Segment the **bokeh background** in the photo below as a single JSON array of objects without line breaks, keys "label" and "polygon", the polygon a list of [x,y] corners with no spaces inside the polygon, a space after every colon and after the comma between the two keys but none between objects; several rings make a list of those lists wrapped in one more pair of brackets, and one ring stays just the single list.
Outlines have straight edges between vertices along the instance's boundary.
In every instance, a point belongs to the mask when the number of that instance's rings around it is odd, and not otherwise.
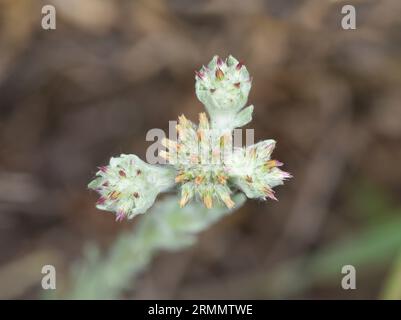
[{"label": "bokeh background", "polygon": [[[42,298],[41,269],[44,264],[56,265],[58,290],[67,290],[71,285],[70,271],[73,265],[84,259],[84,247],[93,242],[105,253],[119,235],[131,231],[140,218],[117,224],[113,214],[98,211],[94,206],[97,197],[86,188],[98,165],[107,163],[110,156],[132,152],[144,158],[149,143],[144,139],[150,128],[168,129],[168,122],[183,112],[192,121],[202,109],[194,94],[194,71],[210,60],[215,53],[225,58],[229,53],[244,61],[254,79],[249,102],[255,105],[254,120],[246,128],[255,128],[255,140],[273,138],[278,141],[275,155],[295,177],[277,191],[280,202],[248,201],[245,206],[200,235],[197,245],[179,252],[161,252],[122,298],[293,298],[354,299],[401,298],[401,147],[401,15],[401,2],[397,0],[370,1],[288,0],[208,0],[204,1],[164,0],[140,1],[112,0],[0,0],[0,298]],[[52,3],[57,9],[57,29],[48,31],[41,29],[41,7]],[[342,30],[341,7],[353,3],[357,12],[357,30]],[[341,266],[353,264],[357,273],[356,290],[342,290]]]}]

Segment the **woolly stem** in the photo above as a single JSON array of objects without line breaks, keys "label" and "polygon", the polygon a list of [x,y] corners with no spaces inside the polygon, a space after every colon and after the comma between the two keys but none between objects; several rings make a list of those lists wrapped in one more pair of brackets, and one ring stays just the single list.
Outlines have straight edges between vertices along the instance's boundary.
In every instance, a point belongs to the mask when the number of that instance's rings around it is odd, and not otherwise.
[{"label": "woolly stem", "polygon": [[[131,288],[137,275],[144,269],[159,250],[177,250],[189,246],[195,242],[197,234],[205,230],[213,223],[232,211],[224,206],[208,209],[199,203],[195,202],[183,208],[179,208],[176,196],[171,196],[159,202],[144,216],[134,231],[122,234],[111,247],[107,256],[101,258],[96,247],[92,248],[81,263],[73,272],[73,284],[69,291],[64,294],[62,298],[73,299],[109,299],[118,298],[124,289]],[[234,197],[237,209],[244,203],[246,198],[242,194]]]}]

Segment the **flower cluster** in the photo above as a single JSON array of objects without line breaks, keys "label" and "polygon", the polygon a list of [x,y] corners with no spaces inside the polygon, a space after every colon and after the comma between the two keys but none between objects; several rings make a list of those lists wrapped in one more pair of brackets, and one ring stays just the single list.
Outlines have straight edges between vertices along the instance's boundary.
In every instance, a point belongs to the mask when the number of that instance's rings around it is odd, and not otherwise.
[{"label": "flower cluster", "polygon": [[224,147],[231,137],[227,135],[220,135],[218,130],[210,129],[209,122],[205,113],[199,114],[199,126],[197,127],[183,116],[179,117],[179,121],[177,126],[178,140],[174,141],[165,138],[162,143],[169,150],[161,152],[161,156],[174,166],[177,172],[175,179],[181,190],[181,194],[180,207],[184,206],[188,201],[194,197],[201,199],[207,208],[211,208],[215,201],[224,203],[229,209],[235,205],[230,196],[232,192],[228,183],[229,177],[227,173],[227,169],[224,165],[224,152],[227,148]]},{"label": "flower cluster", "polygon": [[162,143],[166,149],[158,153],[169,163],[164,166],[149,165],[134,155],[122,155],[117,158],[111,158],[109,166],[99,168],[96,179],[89,184],[89,188],[96,190],[101,195],[96,206],[100,209],[116,212],[117,219],[131,218],[137,214],[144,213],[154,202],[158,194],[177,186],[181,196],[180,207],[184,206],[193,198],[201,200],[208,209],[218,205],[224,205],[231,209],[236,205],[231,196],[242,191],[247,197],[264,200],[268,198],[276,200],[273,188],[292,176],[281,169],[282,163],[270,158],[275,145],[275,140],[266,140],[245,148],[232,147],[233,129],[248,124],[252,118],[253,106],[245,107],[251,86],[251,80],[246,67],[231,56],[224,60],[215,56],[207,66],[196,72],[196,93],[198,98],[205,106],[210,118],[210,122],[205,112],[199,114],[199,125],[195,125],[183,115],[179,117],[177,126],[178,140],[163,139]]},{"label": "flower cluster", "polygon": [[251,81],[247,68],[240,62],[230,55],[225,61],[216,55],[207,66],[203,66],[200,71],[196,71],[196,83],[195,87],[197,97],[205,106],[211,118],[212,123],[214,127],[218,127],[230,129],[242,126],[251,120],[251,115],[253,110],[252,106],[248,108],[244,115],[240,118],[246,117],[245,121],[241,121],[236,116],[238,111],[242,109],[246,104],[251,86]]},{"label": "flower cluster", "polygon": [[282,163],[271,159],[271,154],[275,146],[275,140],[267,140],[246,148],[232,148],[232,135],[223,134],[218,130],[209,129],[209,123],[205,113],[201,113],[199,117],[199,126],[197,127],[183,116],[179,117],[179,122],[177,126],[178,140],[174,141],[165,138],[162,143],[169,151],[161,151],[161,156],[167,160],[176,170],[175,182],[179,185],[181,192],[180,206],[184,206],[193,197],[201,199],[207,208],[211,208],[215,202],[225,204],[229,209],[235,205],[230,195],[239,190],[245,193],[248,198],[258,198],[263,200],[267,198],[276,199],[272,188],[283,183],[283,181],[291,177],[290,174],[279,169]]},{"label": "flower cluster", "polygon": [[96,174],[97,178],[90,183],[88,187],[98,192],[100,196],[97,202],[97,208],[103,210],[112,211],[116,213],[116,220],[121,220],[125,218],[131,218],[137,214],[144,213],[151,207],[159,193],[167,190],[173,186],[174,172],[169,168],[149,165],[136,156],[123,154],[119,157],[111,158],[109,165],[99,167]]},{"label": "flower cluster", "polygon": [[248,198],[258,198],[264,200],[267,198],[277,200],[272,189],[274,187],[282,184],[287,179],[293,177],[289,173],[277,168],[283,165],[280,161],[271,159],[271,155],[276,143],[274,140],[265,140],[244,149],[242,148],[236,148],[227,162],[228,164],[227,171],[233,182]]}]

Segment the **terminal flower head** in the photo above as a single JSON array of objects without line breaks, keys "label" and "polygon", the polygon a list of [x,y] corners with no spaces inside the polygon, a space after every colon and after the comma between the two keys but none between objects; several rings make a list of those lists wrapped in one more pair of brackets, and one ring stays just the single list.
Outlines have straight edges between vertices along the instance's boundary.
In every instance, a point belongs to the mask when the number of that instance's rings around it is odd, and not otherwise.
[{"label": "terminal flower head", "polygon": [[144,162],[138,156],[122,154],[120,157],[112,157],[108,165],[100,167],[96,174],[96,178],[87,186],[100,194],[96,205],[98,209],[112,211],[116,213],[116,220],[120,221],[126,218],[131,218],[138,214],[146,212],[148,208],[152,206],[158,194],[171,188],[174,184],[174,172],[168,167],[163,167],[151,165]]}]

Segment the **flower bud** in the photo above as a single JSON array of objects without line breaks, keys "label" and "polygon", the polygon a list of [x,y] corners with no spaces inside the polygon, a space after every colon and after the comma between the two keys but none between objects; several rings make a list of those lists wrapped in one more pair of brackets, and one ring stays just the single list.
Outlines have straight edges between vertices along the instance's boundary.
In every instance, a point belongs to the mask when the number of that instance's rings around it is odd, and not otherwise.
[{"label": "flower bud", "polygon": [[129,219],[138,214],[144,213],[154,202],[159,193],[168,189],[174,185],[174,179],[175,171],[168,167],[160,167],[147,164],[135,155],[127,155],[123,154],[119,157],[111,158],[109,165],[100,167],[95,179],[87,186],[96,191],[101,195],[96,205],[98,209],[112,211],[116,213],[116,220],[120,221],[125,218]]},{"label": "flower bud", "polygon": [[196,94],[198,98],[205,106],[210,116],[213,128],[217,128],[232,129],[235,121],[235,116],[246,104],[251,86],[251,82],[249,74],[245,66],[238,62],[234,57],[230,56],[224,61],[216,55],[210,62],[207,67],[203,67],[197,74],[196,79]]},{"label": "flower bud", "polygon": [[267,198],[277,200],[272,189],[275,186],[283,184],[284,180],[292,177],[291,174],[281,170],[277,167],[284,165],[282,163],[276,160],[271,160],[271,154],[275,146],[275,140],[265,140],[249,147],[245,149],[241,148],[234,151],[226,163],[229,170],[229,174],[236,186],[245,193],[248,198],[259,198],[264,200]]}]

